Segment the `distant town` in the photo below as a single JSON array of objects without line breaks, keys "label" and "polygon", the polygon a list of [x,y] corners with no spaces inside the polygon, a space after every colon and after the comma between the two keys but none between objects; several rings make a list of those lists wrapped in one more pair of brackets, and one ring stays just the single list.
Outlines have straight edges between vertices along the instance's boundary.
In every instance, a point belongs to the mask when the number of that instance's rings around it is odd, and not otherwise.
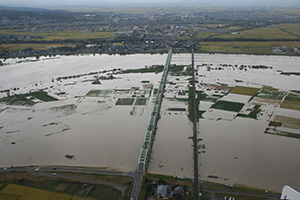
[{"label": "distant town", "polygon": [[289,8],[270,8],[252,7],[212,8],[188,7],[184,8],[168,7],[164,8],[154,7],[135,7],[128,8],[113,7],[109,8],[83,8],[43,9],[0,7],[0,57],[37,56],[45,55],[91,53],[108,53],[117,54],[140,53],[161,53],[172,47],[175,52],[190,52],[191,44],[195,44],[195,51],[206,53],[234,53],[257,54],[277,54],[300,55],[300,15],[297,9]]}]

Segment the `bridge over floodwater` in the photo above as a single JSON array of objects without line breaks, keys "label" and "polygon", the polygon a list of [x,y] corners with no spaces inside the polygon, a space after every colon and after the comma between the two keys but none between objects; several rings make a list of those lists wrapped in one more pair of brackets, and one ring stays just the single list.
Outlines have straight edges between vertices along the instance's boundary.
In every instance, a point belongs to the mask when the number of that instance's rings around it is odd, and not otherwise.
[{"label": "bridge over floodwater", "polygon": [[149,124],[145,133],[143,144],[140,151],[137,167],[135,173],[135,181],[132,192],[131,197],[132,200],[137,200],[139,196],[141,189],[144,175],[147,170],[147,168],[150,156],[156,129],[158,120],[159,120],[160,116],[160,111],[164,93],[167,77],[172,56],[172,49],[170,49],[168,53],[168,55],[166,63],[164,66],[163,72],[158,90],[157,91],[155,99],[153,108],[150,119]]}]

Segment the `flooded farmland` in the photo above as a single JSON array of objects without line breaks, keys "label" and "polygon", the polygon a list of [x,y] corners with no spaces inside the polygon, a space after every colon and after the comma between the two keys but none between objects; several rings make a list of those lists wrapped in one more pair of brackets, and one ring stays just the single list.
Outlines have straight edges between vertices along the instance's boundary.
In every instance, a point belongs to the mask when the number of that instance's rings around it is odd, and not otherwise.
[{"label": "flooded farmland", "polygon": [[[122,171],[134,171],[153,105],[153,95],[161,77],[161,73],[121,73],[129,69],[135,69],[165,64],[167,55],[156,55],[138,54],[136,55],[117,56],[101,55],[64,56],[21,59],[10,59],[2,62],[7,65],[0,67],[0,166],[37,165],[65,165],[98,167]],[[300,57],[237,55],[219,55],[197,54],[196,58],[197,74],[197,92],[201,97],[199,108],[201,115],[199,122],[199,157],[200,179],[230,184],[241,184],[278,191],[287,183],[299,191],[299,176],[300,160],[297,155],[300,150],[299,128],[300,110],[299,104],[300,79],[295,72],[299,72]],[[188,88],[190,76],[186,73],[191,62],[189,54],[174,54],[171,64],[184,65],[184,69],[169,74],[159,122],[148,169],[150,173],[166,174],[181,177],[193,178],[192,125],[188,118]],[[15,98],[14,94],[23,94]]]}]

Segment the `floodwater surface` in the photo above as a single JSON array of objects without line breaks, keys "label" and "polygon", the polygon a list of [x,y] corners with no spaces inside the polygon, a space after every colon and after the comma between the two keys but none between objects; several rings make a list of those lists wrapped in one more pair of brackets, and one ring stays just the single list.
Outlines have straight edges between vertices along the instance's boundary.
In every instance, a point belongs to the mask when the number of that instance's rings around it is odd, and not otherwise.
[{"label": "floodwater surface", "polygon": [[[10,89],[12,94],[29,92],[42,89],[59,101],[41,102],[31,106],[24,106],[0,104],[0,166],[43,165],[63,165],[99,167],[122,171],[135,171],[136,165],[153,105],[153,91],[143,85],[142,80],[150,81],[154,88],[158,86],[162,74],[114,74],[115,80],[101,80],[101,85],[92,85],[91,83],[95,76],[106,75],[116,68],[131,69],[164,63],[168,55],[140,55],[112,56],[105,55],[59,56],[54,59],[43,58],[36,62],[17,63],[18,59],[10,59],[4,62],[10,64],[0,67],[0,90]],[[278,191],[287,184],[300,191],[300,161],[298,154],[300,150],[300,139],[264,134],[270,120],[279,115],[300,118],[300,111],[279,108],[277,104],[262,106],[261,115],[256,119],[237,117],[237,112],[226,111],[210,108],[215,102],[200,102],[199,109],[206,111],[199,123],[199,159],[200,179],[231,184],[241,184]],[[201,84],[210,84],[229,87],[242,86],[261,88],[265,86],[276,88],[282,91],[300,90],[300,76],[288,76],[280,75],[280,71],[289,72],[299,72],[300,57],[237,55],[220,55],[196,54],[196,63],[199,67],[198,87],[212,96],[213,91],[206,91]],[[188,77],[180,76],[168,76],[168,80],[177,84],[167,84],[165,98],[162,105],[161,118],[158,123],[148,170],[151,173],[165,174],[173,176],[193,178],[193,171],[192,124],[189,120],[185,111],[170,111],[169,108],[188,109],[188,102],[174,100],[180,90],[188,90]],[[220,64],[243,65],[265,65],[273,68],[267,69],[234,70],[230,69],[208,71],[202,64],[210,64],[217,68]],[[119,98],[136,98],[142,94],[147,100],[146,105],[115,105]],[[223,100],[247,104],[252,96],[232,94],[225,90]],[[190,65],[191,61],[189,54],[174,54],[172,64]],[[108,69],[107,73],[60,80],[56,80],[57,77],[77,75]],[[86,95],[90,90],[105,91],[105,95],[92,97]],[[209,178],[210,175],[219,178]]]}]

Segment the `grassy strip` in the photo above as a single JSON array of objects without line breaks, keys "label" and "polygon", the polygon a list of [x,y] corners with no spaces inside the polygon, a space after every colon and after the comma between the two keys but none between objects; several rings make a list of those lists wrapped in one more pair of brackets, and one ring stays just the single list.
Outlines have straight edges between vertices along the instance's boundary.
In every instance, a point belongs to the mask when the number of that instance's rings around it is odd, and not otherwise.
[{"label": "grassy strip", "polygon": [[34,101],[27,99],[25,95],[19,94],[21,95],[16,95],[2,98],[0,99],[0,103],[4,103],[8,105],[14,105],[31,106],[35,104],[35,102]]},{"label": "grassy strip", "polygon": [[22,196],[19,195],[7,194],[0,193],[0,200],[17,200],[21,199]]},{"label": "grassy strip", "polygon": [[201,200],[211,200],[211,194],[210,193],[205,191],[201,191],[202,197],[201,195]]},{"label": "grassy strip", "polygon": [[52,101],[56,101],[59,100],[53,97],[48,95],[47,92],[41,91],[38,92],[33,92],[26,95],[28,96],[32,96],[38,99],[46,102]]},{"label": "grassy strip", "polygon": [[76,45],[68,44],[55,44],[47,43],[49,44],[39,43],[25,43],[21,44],[20,43],[16,44],[4,44],[0,45],[0,48],[2,48],[8,51],[17,52],[26,49],[31,48],[35,50],[45,50],[49,49],[65,47],[69,47],[73,48],[77,46]]},{"label": "grassy strip", "polygon": [[287,97],[286,96],[285,100],[292,101],[300,102],[300,94],[297,94],[289,93]]},{"label": "grassy strip", "polygon": [[283,75],[287,75],[288,76],[293,75],[300,76],[300,72],[282,72],[279,74]]},{"label": "grassy strip", "polygon": [[7,30],[2,30],[0,31],[0,35],[9,35],[18,36],[22,35],[35,36],[39,36],[43,38],[41,39],[34,39],[37,40],[41,40],[45,41],[58,40],[79,39],[105,39],[113,36],[113,32],[99,32],[79,31],[51,31],[31,32],[21,32],[17,30],[11,29]]},{"label": "grassy strip", "polygon": [[198,120],[200,119],[202,115],[199,110],[198,107],[199,109],[200,100],[205,99],[207,95],[205,94],[201,91],[196,91],[196,108],[194,108],[193,103],[193,88],[191,87],[189,87],[189,97],[188,101],[189,105],[189,112],[188,117],[190,121],[193,121],[194,112],[196,109],[197,115],[196,113],[197,119]]},{"label": "grassy strip", "polygon": [[131,181],[129,186],[128,187],[125,192],[124,197],[123,199],[126,200],[130,200],[130,198],[132,191],[134,183],[134,181]]},{"label": "grassy strip", "polygon": [[221,100],[217,102],[210,107],[213,108],[223,110],[235,112],[239,112],[243,107],[246,104],[234,102],[224,101]]},{"label": "grassy strip", "polygon": [[121,73],[125,74],[128,73],[158,73],[163,71],[163,67],[165,66],[161,65],[155,65],[153,66],[148,67],[144,68],[134,69],[123,70]]},{"label": "grassy strip", "polygon": [[292,133],[283,131],[275,130],[271,130],[276,132],[270,132],[270,128],[267,128],[264,133],[269,134],[282,136],[287,137],[293,138],[300,139],[300,134]]},{"label": "grassy strip", "polygon": [[[64,174],[64,175],[76,177],[92,180],[107,182],[117,184],[123,185],[130,184],[133,180],[133,178],[128,176],[114,175],[98,174],[74,172],[59,172],[60,174]],[[53,170],[52,172],[54,172]]]},{"label": "grassy strip", "polygon": [[241,117],[249,118],[256,119],[257,119],[257,116],[260,111],[261,111],[260,107],[262,106],[258,105],[255,105],[254,108],[254,110],[247,115],[245,114],[240,114],[240,113],[236,116]]},{"label": "grassy strip", "polygon": [[184,108],[168,108],[168,111],[178,111],[179,112],[184,111],[185,113],[186,109]]},{"label": "grassy strip", "polygon": [[45,92],[41,90],[41,91],[24,94],[20,94],[7,97],[2,98],[0,99],[0,103],[4,103],[10,105],[18,105],[31,106],[35,104],[36,103],[29,98],[33,97],[42,101],[48,102],[51,101],[55,101],[59,99],[57,99],[48,95],[47,92]]},{"label": "grassy strip", "polygon": [[246,195],[234,194],[233,192],[232,194],[226,193],[216,193],[215,196],[217,199],[224,199],[226,196],[227,198],[232,197],[236,199],[251,200],[264,200],[269,198],[267,198],[254,196]]},{"label": "grassy strip", "polygon": [[[31,175],[30,173],[22,172],[14,172],[12,173],[5,173],[0,176],[0,182],[8,182],[32,188],[38,188],[43,190],[65,195],[74,195],[75,199],[81,199],[81,200],[93,198],[99,199],[110,200],[110,199],[115,200],[121,200],[121,191],[112,187],[104,185],[99,185],[82,182],[74,182],[70,180],[57,177],[48,177]],[[111,178],[109,175],[107,177],[100,175],[104,179],[108,180],[112,180],[116,182],[120,181],[121,182],[127,182],[123,179],[133,180],[131,177],[116,177],[114,174]],[[92,187],[89,193],[84,196],[80,194],[85,191],[87,187]],[[61,192],[57,190],[61,185],[65,185]],[[34,192],[32,195],[36,195]],[[33,198],[29,200],[35,200]]]}]

